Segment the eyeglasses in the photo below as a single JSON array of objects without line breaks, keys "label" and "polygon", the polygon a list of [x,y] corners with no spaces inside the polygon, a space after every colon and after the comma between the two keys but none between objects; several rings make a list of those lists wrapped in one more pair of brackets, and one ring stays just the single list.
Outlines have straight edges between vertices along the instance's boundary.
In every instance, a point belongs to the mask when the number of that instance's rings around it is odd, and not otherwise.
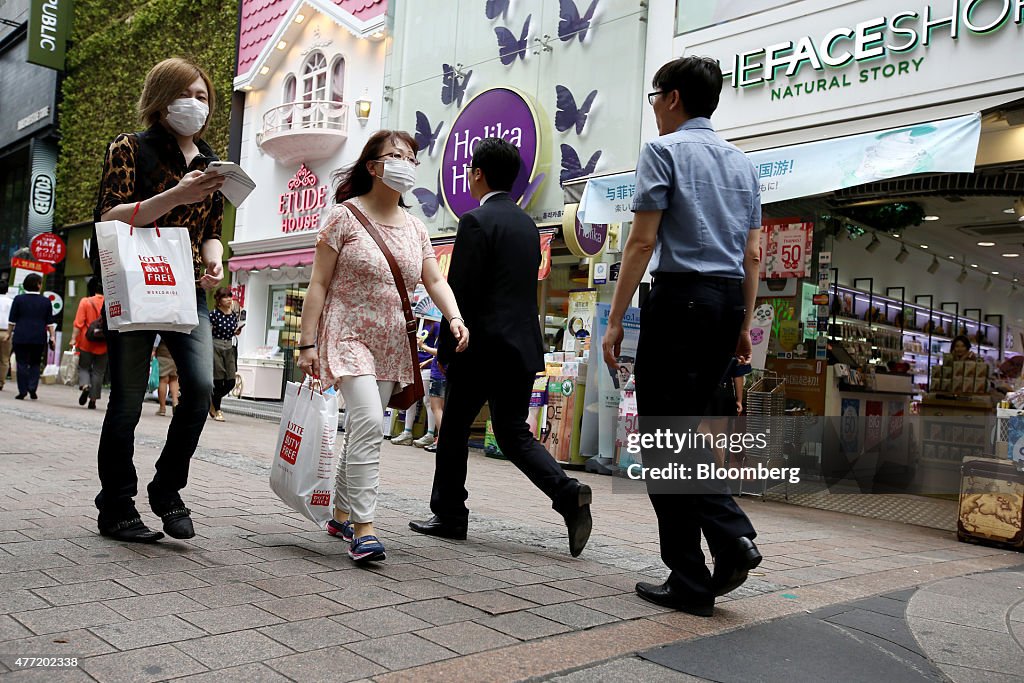
[{"label": "eyeglasses", "polygon": [[397,152],[388,154],[384,154],[376,160],[385,161],[389,159],[406,161],[410,163],[414,166],[419,166],[420,162],[413,156],[406,156]]},{"label": "eyeglasses", "polygon": [[654,104],[654,100],[655,96],[659,95],[663,95],[667,94],[667,91],[653,91],[655,92],[648,93],[647,96],[650,105],[653,106]]}]

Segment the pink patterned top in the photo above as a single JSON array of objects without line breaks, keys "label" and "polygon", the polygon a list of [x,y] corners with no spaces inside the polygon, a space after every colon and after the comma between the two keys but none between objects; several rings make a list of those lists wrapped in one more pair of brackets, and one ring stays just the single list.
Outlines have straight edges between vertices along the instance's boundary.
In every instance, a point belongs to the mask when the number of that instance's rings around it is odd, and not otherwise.
[{"label": "pink patterned top", "polygon": [[[349,210],[338,204],[330,210],[326,223],[317,235],[317,245],[326,244],[339,254],[326,296],[318,332],[318,345],[321,374],[325,384],[335,386],[343,376],[374,375],[377,380],[399,382],[396,391],[414,381],[414,371],[400,298],[388,264],[379,247]],[[420,280],[423,260],[436,257],[426,228],[420,220],[405,212],[404,225],[386,225],[369,218],[395,257],[410,295]],[[365,214],[365,206],[357,198],[351,201]]]}]

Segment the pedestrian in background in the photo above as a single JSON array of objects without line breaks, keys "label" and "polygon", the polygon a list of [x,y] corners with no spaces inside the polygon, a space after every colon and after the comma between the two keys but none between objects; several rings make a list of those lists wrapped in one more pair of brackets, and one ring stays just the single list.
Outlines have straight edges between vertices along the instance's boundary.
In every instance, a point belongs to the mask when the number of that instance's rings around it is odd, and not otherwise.
[{"label": "pedestrian in background", "polygon": [[[394,445],[411,445],[422,448],[430,446],[435,443],[436,425],[436,417],[434,412],[428,409],[426,416],[426,432],[419,438],[414,440],[412,431],[417,419],[420,406],[428,407],[429,398],[425,395],[422,401],[418,401],[406,411],[403,433],[390,440]],[[436,347],[439,331],[439,323],[432,321],[425,321],[419,336],[418,345],[419,370],[424,387],[429,387],[433,355],[426,349]]]},{"label": "pedestrian in background", "polygon": [[552,508],[562,515],[567,527],[571,556],[579,556],[589,539],[592,528],[590,487],[569,476],[531,433],[527,421],[535,375],[544,368],[542,335],[539,323],[536,289],[541,256],[539,231],[533,221],[508,194],[523,164],[516,146],[499,138],[486,138],[476,145],[468,175],[470,193],[481,205],[461,217],[453,249],[449,281],[476,339],[465,353],[454,354],[454,341],[443,324],[438,359],[447,364],[447,398],[437,451],[430,507],[434,517],[409,524],[418,533],[465,540],[468,528],[467,490],[468,442],[472,425],[484,404],[489,403],[495,436],[502,453],[552,500]]},{"label": "pedestrian in background", "polygon": [[[146,230],[153,224],[185,227],[190,232],[199,324],[189,333],[165,331],[161,336],[180,374],[182,400],[169,427],[153,481],[147,486],[150,508],[162,520],[164,531],[175,538],[192,538],[195,534],[192,519],[179,494],[188,482],[189,465],[207,419],[213,383],[212,345],[205,290],[214,289],[223,277],[221,231],[223,211],[222,175],[203,173],[216,156],[202,137],[215,109],[215,93],[209,77],[199,66],[183,58],[170,58],[159,63],[148,72],[138,104],[139,119],[149,128],[141,132],[119,135],[107,148],[94,221],[118,220]],[[121,541],[155,542],[164,535],[144,525],[133,501],[138,492],[138,478],[134,462],[134,432],[140,418],[148,381],[148,368],[156,335],[155,331],[111,332],[106,333],[112,388],[98,448],[98,466],[101,490],[96,499],[100,533]],[[94,272],[100,273],[96,236],[90,253]]]},{"label": "pedestrian in background", "polygon": [[152,353],[152,358],[157,360],[159,371],[159,384],[157,390],[157,397],[159,406],[156,412],[156,416],[167,416],[166,405],[170,402],[172,416],[176,413],[180,390],[177,366],[168,346],[160,334],[155,337]]},{"label": "pedestrian in background", "polygon": [[380,130],[371,136],[354,164],[340,172],[336,201],[317,237],[312,276],[303,305],[298,365],[308,376],[319,377],[340,391],[346,407],[345,438],[337,475],[334,519],[328,522],[328,532],[350,543],[349,556],[356,562],[385,560],[385,548],[375,535],[374,520],[379,486],[379,464],[384,411],[392,394],[415,381],[416,368],[410,350],[402,301],[387,258],[361,221],[362,215],[380,235],[394,257],[408,296],[421,280],[434,302],[451,320],[450,329],[461,351],[470,337],[453,295],[438,266],[428,232],[421,221],[407,212],[401,196],[415,186],[418,148],[414,138],[404,131]]},{"label": "pedestrian in background", "polygon": [[9,315],[13,299],[7,296],[8,290],[8,285],[6,281],[0,281],[0,391],[4,387],[10,368],[10,358],[12,351],[11,333],[9,327]]},{"label": "pedestrian in background", "polygon": [[240,333],[239,320],[240,314],[236,307],[230,289],[223,287],[217,289],[214,296],[216,304],[214,310],[210,312],[210,320],[213,342],[213,372],[214,388],[211,396],[210,417],[219,422],[224,422],[225,418],[221,410],[222,400],[234,387],[237,370],[237,349],[234,345],[234,338]]},{"label": "pedestrian in background", "polygon": [[424,451],[434,453],[437,449],[437,440],[436,436],[439,432],[444,410],[446,387],[446,369],[437,359],[438,348],[436,343],[432,346],[428,345],[426,340],[421,340],[419,349],[430,355],[429,366],[429,384],[427,390],[427,395],[434,425],[436,431],[431,434],[431,441],[423,445]]},{"label": "pedestrian in background", "polygon": [[102,386],[107,367],[107,346],[104,339],[90,339],[90,329],[94,330],[93,337],[97,328],[96,321],[102,324],[104,300],[101,290],[102,286],[100,278],[93,276],[87,283],[87,296],[80,301],[74,322],[75,342],[79,355],[79,384],[80,394],[78,402],[81,407],[88,403],[88,409],[95,409],[97,400],[101,398]]},{"label": "pedestrian in background", "polygon": [[[696,428],[733,356],[748,364],[751,353],[750,329],[758,283],[761,210],[758,176],[747,156],[716,134],[710,119],[718,104],[724,78],[715,60],[690,56],[667,63],[655,73],[650,100],[661,136],[643,146],[637,165],[633,223],[627,240],[603,344],[604,360],[615,369],[624,335],[622,319],[652,258],[653,285],[641,308],[641,322],[634,374],[641,433],[652,433],[658,427],[682,433]],[[755,529],[724,486],[690,487],[684,482],[648,482],[648,492],[658,519],[662,559],[672,572],[662,585],[639,582],[635,591],[645,600],[707,618],[712,615],[715,598],[738,588],[762,559],[753,541]],[[686,458],[686,467],[715,462],[709,449],[674,455],[651,449],[643,451],[644,465],[657,468]],[[702,531],[715,560],[713,575],[706,566],[700,539]],[[673,423],[653,422],[659,416],[671,416]]]},{"label": "pedestrian in background", "polygon": [[47,347],[54,348],[55,318],[50,300],[40,294],[42,279],[38,274],[32,273],[25,278],[23,285],[25,292],[14,298],[9,315],[9,329],[11,330],[13,351],[17,360],[17,372],[18,394],[14,397],[22,401],[27,394],[33,400],[38,399],[37,392],[41,370],[41,366]]}]

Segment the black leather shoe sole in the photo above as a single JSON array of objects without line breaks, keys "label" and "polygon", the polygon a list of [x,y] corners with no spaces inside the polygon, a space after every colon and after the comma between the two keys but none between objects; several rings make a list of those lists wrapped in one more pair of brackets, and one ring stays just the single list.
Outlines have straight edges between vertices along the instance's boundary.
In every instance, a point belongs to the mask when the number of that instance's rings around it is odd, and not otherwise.
[{"label": "black leather shoe sole", "polygon": [[419,522],[413,521],[409,523],[409,528],[419,533],[427,535],[456,540],[467,540],[468,525],[466,526],[447,524],[440,524],[428,522]]},{"label": "black leather shoe sole", "polygon": [[641,582],[636,584],[635,590],[638,596],[647,601],[657,605],[684,612],[698,617],[713,617],[714,604],[696,604],[685,601],[673,595],[662,586]]},{"label": "black leather shoe sole", "polygon": [[738,541],[740,548],[734,560],[732,569],[728,577],[724,579],[713,580],[715,587],[714,593],[717,598],[739,588],[748,579],[748,572],[758,567],[763,559],[755,544],[747,538]]}]

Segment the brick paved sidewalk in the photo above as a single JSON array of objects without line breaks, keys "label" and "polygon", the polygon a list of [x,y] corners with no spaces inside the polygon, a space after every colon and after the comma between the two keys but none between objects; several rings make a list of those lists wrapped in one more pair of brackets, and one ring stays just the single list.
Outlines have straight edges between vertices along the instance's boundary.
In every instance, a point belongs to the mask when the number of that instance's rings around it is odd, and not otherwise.
[{"label": "brick paved sidewalk", "polygon": [[[432,457],[414,448],[386,445],[382,460],[383,493],[377,523],[389,560],[369,569],[354,568],[341,544],[281,505],[266,485],[276,425],[238,416],[207,425],[184,497],[196,517],[197,538],[145,547],[113,543],[95,534],[95,447],[103,412],[78,409],[71,388],[46,386],[37,402],[15,402],[9,392],[0,392],[0,476],[5,485],[0,491],[0,653],[5,679],[143,681],[175,679],[228,681],[243,680],[508,681],[550,676],[674,642],[736,629],[782,616],[984,570],[1020,564],[1020,554],[960,544],[946,532],[761,501],[742,501],[760,532],[758,542],[766,559],[755,576],[707,619],[661,610],[637,599],[632,591],[637,579],[662,579],[654,516],[644,495],[611,494],[610,478],[580,474],[595,490],[595,531],[590,545],[578,560],[568,557],[564,527],[546,499],[509,463],[473,455],[470,468],[471,524],[467,542],[438,541],[407,530],[408,519],[427,516]],[[148,403],[139,431],[137,462],[144,483],[150,475],[169,418],[154,417]],[[80,668],[60,672],[6,671],[12,655],[60,655],[80,656]]]}]

